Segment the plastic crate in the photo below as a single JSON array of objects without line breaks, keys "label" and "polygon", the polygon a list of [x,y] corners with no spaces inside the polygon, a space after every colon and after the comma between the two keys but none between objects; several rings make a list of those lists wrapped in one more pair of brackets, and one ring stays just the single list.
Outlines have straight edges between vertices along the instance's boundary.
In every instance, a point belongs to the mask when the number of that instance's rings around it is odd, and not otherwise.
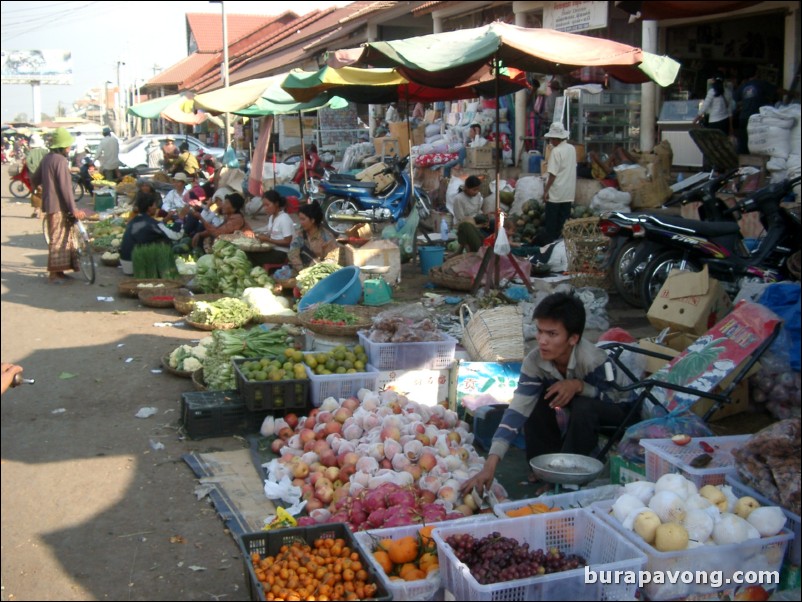
[{"label": "plastic crate", "polygon": [[443,340],[430,342],[392,343],[376,343],[369,340],[365,331],[358,331],[360,343],[366,351],[371,365],[379,370],[431,369],[438,370],[450,368],[454,360],[457,340],[441,332]]},{"label": "plastic crate", "polygon": [[781,507],[787,519],[786,527],[794,533],[794,540],[788,545],[788,549],[786,555],[787,560],[792,564],[799,566],[802,554],[801,552],[802,534],[802,520],[799,515],[788,510],[759,493],[747,485],[737,480],[737,475],[727,475],[726,480],[727,485],[730,485],[733,491],[739,498],[745,496],[750,496],[754,498],[764,506],[776,506]]},{"label": "plastic crate", "polygon": [[360,561],[369,574],[369,581],[377,584],[376,595],[370,599],[380,601],[392,599],[370,560],[366,556],[361,550],[352,533],[344,523],[333,523],[308,527],[288,528],[241,535],[240,541],[252,600],[265,600],[264,591],[255,574],[251,560],[251,554],[255,552],[263,556],[275,556],[283,545],[290,545],[298,540],[311,545],[316,539],[344,539],[349,547],[360,555]]},{"label": "plastic crate", "polygon": [[310,399],[313,407],[320,407],[324,399],[331,397],[338,399],[353,396],[361,389],[365,388],[375,392],[377,388],[378,378],[378,370],[368,365],[365,372],[346,374],[317,375],[306,365],[306,370],[310,383]]},{"label": "plastic crate", "polygon": [[456,558],[452,549],[445,541],[450,535],[468,532],[478,539],[495,532],[528,544],[532,550],[556,547],[563,552],[581,555],[594,570],[637,571],[647,563],[644,553],[588,511],[580,509],[463,525],[444,526],[433,529],[433,538],[437,544],[441,576],[444,588],[458,600],[599,600],[634,599],[638,584],[585,583],[585,569],[580,568],[569,571],[486,585],[479,584],[470,573],[467,566]]},{"label": "plastic crate", "polygon": [[[509,407],[507,404],[499,404],[495,405],[478,407],[474,413],[472,428],[474,436],[474,443],[482,447],[485,451],[489,451],[491,446],[493,437],[500,423],[505,410]],[[520,449],[525,449],[525,441],[523,432],[519,432],[511,444]]]},{"label": "plastic crate", "polygon": [[[664,584],[645,583],[643,589],[646,599],[657,600],[681,599],[692,596],[696,599],[720,599],[711,597],[717,592],[731,592],[738,586],[732,585],[735,571],[775,571],[780,572],[786,547],[793,535],[787,528],[774,537],[754,539],[738,544],[710,546],[703,545],[695,548],[672,552],[659,552],[632,531],[625,529],[611,513],[613,501],[609,500],[592,504],[595,515],[616,530],[618,534],[638,547],[647,557],[646,571],[651,572],[677,571],[676,575],[688,570],[692,575],[703,574],[711,575],[713,571],[721,571],[721,587],[698,582],[684,583],[680,580],[672,584],[667,577]],[[773,586],[761,584],[767,590]]]},{"label": "plastic crate", "polygon": [[240,366],[245,362],[252,361],[257,358],[231,359],[235,370],[238,390],[244,401],[247,408],[252,411],[269,410],[306,409],[308,404],[309,388],[309,379],[270,381],[252,381],[247,379],[243,373]]},{"label": "plastic crate", "polygon": [[[646,481],[656,482],[662,474],[679,473],[700,488],[707,484],[716,485],[724,484],[726,475],[736,473],[735,460],[731,453],[733,449],[741,447],[750,439],[751,435],[693,438],[688,444],[681,446],[673,443],[671,439],[641,439],[639,444],[645,448]],[[710,464],[703,468],[693,468],[689,463],[696,457],[706,452],[699,446],[702,441],[715,448]]]},{"label": "plastic crate", "polygon": [[624,492],[624,488],[618,485],[608,485],[553,495],[542,495],[535,498],[503,502],[495,505],[494,512],[499,518],[508,518],[507,511],[517,509],[531,504],[542,503],[552,508],[557,508],[564,510],[590,507],[592,503],[616,498]]},{"label": "plastic crate", "polygon": [[182,420],[188,435],[193,439],[200,439],[238,434],[246,434],[255,430],[256,426],[253,414],[248,411],[243,400],[236,390],[189,392],[182,394]]},{"label": "plastic crate", "polygon": [[116,202],[114,194],[109,193],[99,193],[94,195],[94,210],[98,212],[107,210],[112,209],[116,206]]}]

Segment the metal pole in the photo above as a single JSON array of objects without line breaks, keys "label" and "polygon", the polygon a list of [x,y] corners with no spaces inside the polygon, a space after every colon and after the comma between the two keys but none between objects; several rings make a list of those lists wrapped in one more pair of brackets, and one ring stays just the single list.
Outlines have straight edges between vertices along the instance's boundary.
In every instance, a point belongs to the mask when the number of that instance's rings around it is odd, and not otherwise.
[{"label": "metal pole", "polygon": [[[224,67],[224,88],[228,88],[230,83],[229,74],[229,55],[228,46],[227,23],[225,4],[225,0],[221,0],[222,14],[223,53]],[[226,148],[231,147],[230,120],[230,114],[225,112],[225,134]]]},{"label": "metal pole", "polygon": [[125,116],[122,113],[123,93],[121,86],[120,67],[126,63],[117,60],[117,93],[115,105],[115,115],[116,121],[115,128],[117,136],[121,136],[122,132],[122,124]]}]

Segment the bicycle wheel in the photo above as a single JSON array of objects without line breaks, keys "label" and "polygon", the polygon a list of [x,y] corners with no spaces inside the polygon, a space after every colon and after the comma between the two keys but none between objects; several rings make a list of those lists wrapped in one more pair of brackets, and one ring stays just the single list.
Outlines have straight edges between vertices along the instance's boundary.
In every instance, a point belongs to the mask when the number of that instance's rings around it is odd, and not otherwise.
[{"label": "bicycle wheel", "polygon": [[75,202],[78,202],[84,198],[85,190],[83,184],[79,181],[72,179],[72,185],[74,197]]},{"label": "bicycle wheel", "polygon": [[50,240],[50,235],[48,226],[47,215],[43,213],[41,218],[43,235],[47,246],[49,246]]},{"label": "bicycle wheel", "polygon": [[95,280],[95,264],[91,245],[87,237],[84,236],[79,225],[77,224],[73,226],[72,232],[73,240],[78,257],[78,260],[81,272],[89,284],[93,284]]}]

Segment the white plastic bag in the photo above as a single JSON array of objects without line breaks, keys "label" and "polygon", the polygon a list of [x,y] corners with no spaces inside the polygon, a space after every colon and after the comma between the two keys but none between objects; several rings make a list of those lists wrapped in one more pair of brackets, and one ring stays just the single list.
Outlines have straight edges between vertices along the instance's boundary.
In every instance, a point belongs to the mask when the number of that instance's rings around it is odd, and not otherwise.
[{"label": "white plastic bag", "polygon": [[505,229],[504,228],[504,215],[502,212],[499,217],[499,225],[494,247],[495,254],[499,256],[505,256],[510,255],[511,249],[508,237]]},{"label": "white plastic bag", "polygon": [[288,505],[293,505],[299,503],[301,498],[301,491],[300,487],[293,486],[289,477],[285,476],[278,482],[265,480],[264,490],[267,498],[272,500],[279,499]]}]

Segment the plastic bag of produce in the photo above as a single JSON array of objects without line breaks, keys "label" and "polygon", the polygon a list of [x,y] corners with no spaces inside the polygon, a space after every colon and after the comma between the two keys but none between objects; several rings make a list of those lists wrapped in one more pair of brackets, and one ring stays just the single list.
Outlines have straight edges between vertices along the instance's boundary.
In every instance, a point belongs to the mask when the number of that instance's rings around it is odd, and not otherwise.
[{"label": "plastic bag of produce", "polygon": [[685,434],[691,437],[704,437],[713,436],[712,432],[700,417],[686,409],[679,409],[667,414],[645,420],[632,426],[627,429],[618,447],[618,451],[627,461],[644,462],[645,449],[639,443],[641,439],[668,438],[678,434]]}]

